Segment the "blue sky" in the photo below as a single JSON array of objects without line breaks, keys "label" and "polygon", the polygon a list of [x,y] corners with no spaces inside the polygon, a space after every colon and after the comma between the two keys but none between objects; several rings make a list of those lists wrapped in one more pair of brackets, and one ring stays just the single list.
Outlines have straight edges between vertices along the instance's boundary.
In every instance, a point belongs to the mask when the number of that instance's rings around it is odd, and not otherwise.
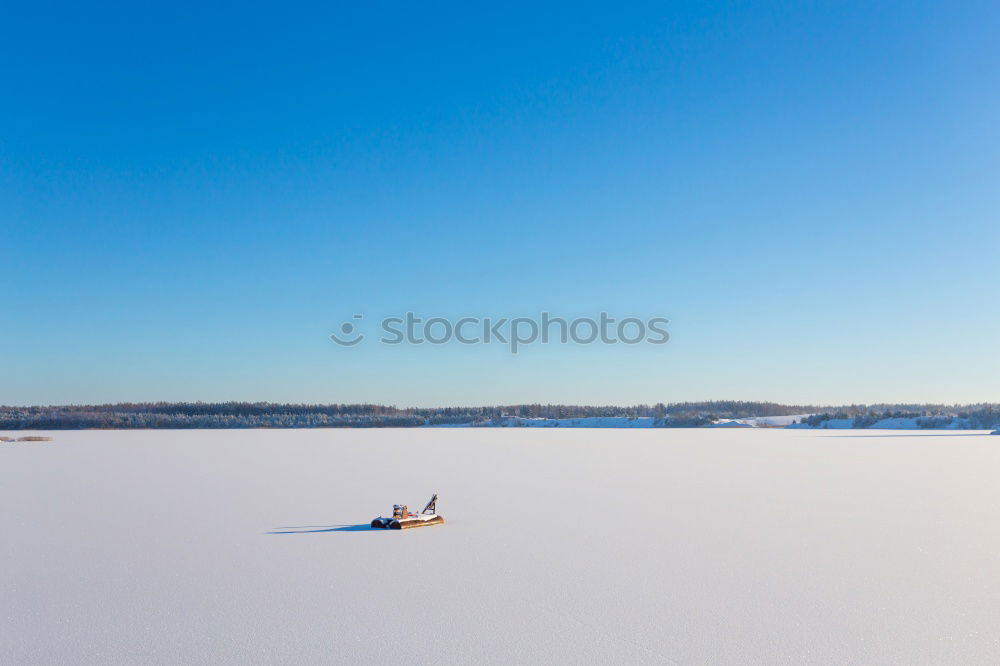
[{"label": "blue sky", "polygon": [[[416,405],[528,402],[625,403],[730,398],[822,403],[893,401],[1000,401],[1000,123],[1000,6],[995,3],[760,3],[508,4],[484,9],[461,3],[175,4],[39,3],[5,8],[0,27],[4,103],[0,107],[0,277],[5,303],[0,339],[0,404],[159,400],[258,400]],[[513,357],[502,346],[335,346],[327,336],[356,312],[367,322],[409,310],[428,316],[632,315],[670,317],[667,345],[536,345]]]}]

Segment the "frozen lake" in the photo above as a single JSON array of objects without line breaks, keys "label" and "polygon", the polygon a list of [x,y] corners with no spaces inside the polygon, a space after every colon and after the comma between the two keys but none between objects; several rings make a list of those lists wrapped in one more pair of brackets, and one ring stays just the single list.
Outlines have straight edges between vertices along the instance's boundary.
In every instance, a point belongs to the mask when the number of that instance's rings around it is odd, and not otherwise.
[{"label": "frozen lake", "polygon": [[[509,663],[1000,663],[1000,437],[964,432],[816,431],[737,429],[673,430],[441,429],[54,432],[52,442],[0,444],[0,604],[0,662],[14,664]],[[367,530],[367,521],[403,502],[418,510],[435,491],[445,526],[397,532]]]}]

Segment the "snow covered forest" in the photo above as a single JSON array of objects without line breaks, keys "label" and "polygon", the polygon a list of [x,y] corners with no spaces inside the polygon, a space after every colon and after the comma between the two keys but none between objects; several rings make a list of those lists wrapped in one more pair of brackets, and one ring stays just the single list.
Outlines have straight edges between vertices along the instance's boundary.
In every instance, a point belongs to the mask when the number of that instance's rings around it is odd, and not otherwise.
[{"label": "snow covered forest", "polygon": [[0,428],[4,430],[115,429],[394,427],[503,423],[509,419],[568,419],[604,417],[655,419],[656,427],[699,427],[712,425],[724,420],[802,414],[798,427],[865,428],[890,421],[911,423],[912,427],[930,429],[938,428],[989,429],[1000,427],[1000,404],[988,403],[970,405],[894,404],[835,406],[795,405],[748,401],[706,401],[634,406],[595,406],[526,404],[502,406],[428,408],[403,408],[373,404],[284,404],[260,402],[192,403],[130,403],[91,405],[0,407]]}]

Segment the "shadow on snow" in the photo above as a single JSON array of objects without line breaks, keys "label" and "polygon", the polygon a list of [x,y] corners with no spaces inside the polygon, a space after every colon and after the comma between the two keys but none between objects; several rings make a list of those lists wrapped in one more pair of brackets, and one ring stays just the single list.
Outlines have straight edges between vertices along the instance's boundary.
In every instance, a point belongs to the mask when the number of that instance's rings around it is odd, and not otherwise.
[{"label": "shadow on snow", "polygon": [[314,533],[337,532],[384,532],[388,530],[371,528],[370,523],[363,524],[343,525],[317,526],[300,526],[275,528],[267,534],[301,534]]}]

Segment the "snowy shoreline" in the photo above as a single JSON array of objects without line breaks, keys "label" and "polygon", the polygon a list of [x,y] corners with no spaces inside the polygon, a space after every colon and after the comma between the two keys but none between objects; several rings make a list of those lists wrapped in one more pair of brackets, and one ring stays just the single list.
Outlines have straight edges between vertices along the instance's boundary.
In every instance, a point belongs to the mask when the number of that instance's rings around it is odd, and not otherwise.
[{"label": "snowy shoreline", "polygon": [[[815,425],[801,423],[809,414],[796,415],[729,419],[721,419],[698,428],[766,428],[820,430],[955,430],[981,431],[985,429],[973,427],[966,419],[956,417],[950,420],[943,420],[939,417],[898,417],[879,419],[870,425],[856,426],[856,419],[827,419]],[[422,427],[433,428],[617,428],[623,429],[640,428],[673,428],[667,419],[659,419],[652,417],[592,417],[556,419],[540,418],[508,417],[502,419],[471,423],[449,424],[428,424]]]}]

